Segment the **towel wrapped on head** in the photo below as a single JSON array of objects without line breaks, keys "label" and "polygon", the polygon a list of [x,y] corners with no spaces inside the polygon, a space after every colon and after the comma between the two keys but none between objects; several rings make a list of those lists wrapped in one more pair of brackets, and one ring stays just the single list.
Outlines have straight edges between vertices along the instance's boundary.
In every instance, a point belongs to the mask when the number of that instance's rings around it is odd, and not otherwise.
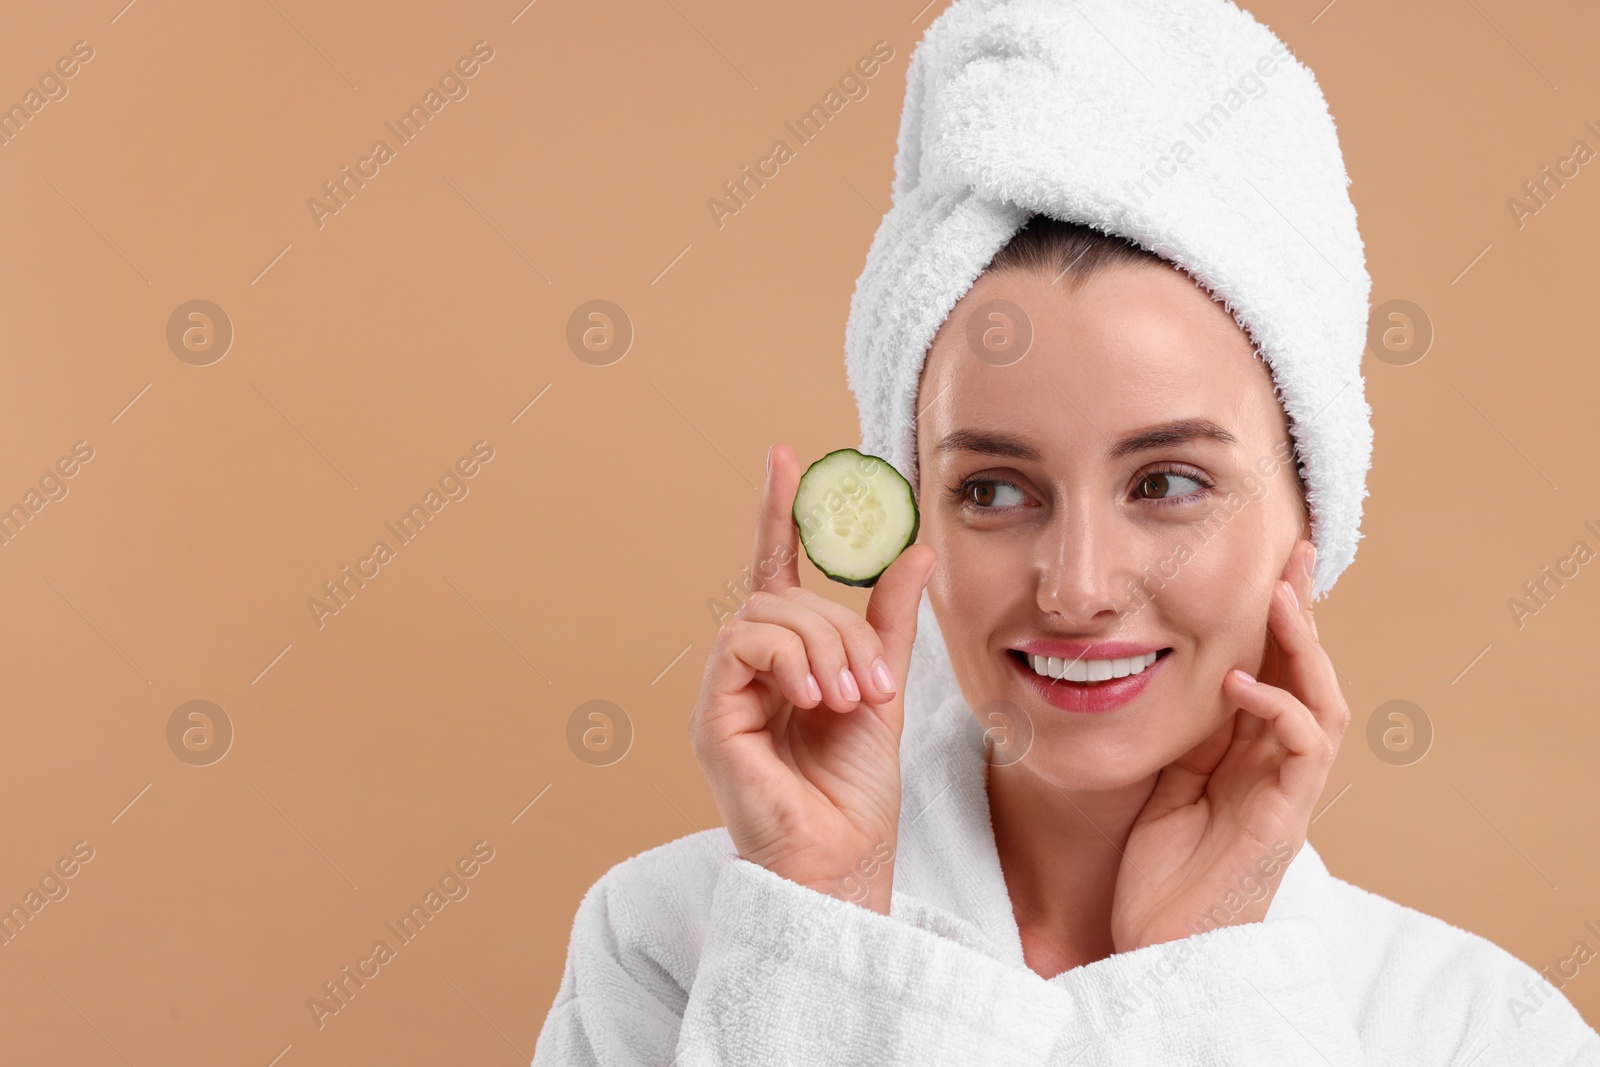
[{"label": "towel wrapped on head", "polygon": [[892,207],[879,226],[853,296],[846,332],[846,375],[857,400],[863,452],[884,457],[917,488],[916,393],[928,347],[949,313],[998,251],[1035,212],[1125,237],[1183,270],[1231,313],[1270,368],[1304,478],[1316,556],[1312,599],[1324,596],[1355,556],[1373,438],[1360,364],[1366,341],[1370,282],[1335,127],[1318,83],[1278,37],[1229,0],[958,0],[934,21],[912,55],[896,155]]}]

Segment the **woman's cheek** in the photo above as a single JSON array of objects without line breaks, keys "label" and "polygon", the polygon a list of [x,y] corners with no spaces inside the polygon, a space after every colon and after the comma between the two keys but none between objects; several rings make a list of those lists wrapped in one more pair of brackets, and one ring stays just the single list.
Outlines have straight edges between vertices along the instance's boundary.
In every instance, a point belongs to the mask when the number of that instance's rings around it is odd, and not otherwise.
[{"label": "woman's cheek", "polygon": [[1185,620],[1181,627],[1197,638],[1206,661],[1258,664],[1265,642],[1270,601],[1259,592],[1272,586],[1265,576],[1262,551],[1238,538],[1225,543],[1220,535],[1192,555],[1175,582],[1168,585],[1167,605],[1172,614]]}]

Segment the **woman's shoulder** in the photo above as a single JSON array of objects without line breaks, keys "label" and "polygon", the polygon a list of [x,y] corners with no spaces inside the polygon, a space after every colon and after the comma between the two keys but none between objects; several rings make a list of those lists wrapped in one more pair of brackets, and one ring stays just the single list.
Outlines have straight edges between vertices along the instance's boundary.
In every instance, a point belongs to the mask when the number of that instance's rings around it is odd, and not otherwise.
[{"label": "woman's shoulder", "polygon": [[646,910],[671,912],[704,911],[709,907],[711,892],[726,862],[737,854],[726,828],[720,827],[697,832],[647,849],[613,865],[589,889],[585,897],[597,895],[613,906],[626,905]]},{"label": "woman's shoulder", "polygon": [[1396,980],[1409,976],[1411,980],[1445,979],[1454,974],[1463,980],[1480,981],[1490,977],[1501,983],[1508,975],[1540,977],[1528,964],[1486,937],[1330,874],[1326,881],[1324,903],[1330,932],[1340,937],[1342,943],[1337,956],[1358,960]]},{"label": "woman's shoulder", "polygon": [[[1535,1030],[1557,1035],[1580,1035],[1589,1029],[1579,1013],[1546,975],[1489,938],[1329,874],[1324,882],[1320,919],[1336,979],[1345,987],[1349,999],[1368,1019],[1390,1016],[1398,1005],[1403,1005],[1408,1025],[1459,1038],[1464,1054],[1501,1042],[1507,1033]],[[1582,959],[1594,956],[1585,943]]]},{"label": "woman's shoulder", "polygon": [[657,973],[664,970],[680,988],[687,989],[698,964],[713,893],[723,867],[737,853],[725,828],[719,827],[695,833],[648,849],[613,865],[589,887],[578,907],[573,926],[572,945],[592,944],[630,970],[638,967]]}]

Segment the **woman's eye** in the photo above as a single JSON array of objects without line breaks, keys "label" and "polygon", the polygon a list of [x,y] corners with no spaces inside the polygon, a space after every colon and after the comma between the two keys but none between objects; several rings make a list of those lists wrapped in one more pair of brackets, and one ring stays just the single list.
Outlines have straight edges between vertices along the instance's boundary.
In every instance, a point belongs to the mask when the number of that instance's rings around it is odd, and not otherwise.
[{"label": "woman's eye", "polygon": [[[1152,472],[1143,477],[1139,484],[1140,492],[1149,491],[1148,499],[1176,499],[1188,496],[1207,487],[1196,478],[1176,470]],[[1185,483],[1194,488],[1183,489]]]},{"label": "woman's eye", "polygon": [[985,479],[969,481],[964,492],[967,501],[982,510],[1002,509],[1020,504],[1024,499],[1020,489],[1008,482]]}]

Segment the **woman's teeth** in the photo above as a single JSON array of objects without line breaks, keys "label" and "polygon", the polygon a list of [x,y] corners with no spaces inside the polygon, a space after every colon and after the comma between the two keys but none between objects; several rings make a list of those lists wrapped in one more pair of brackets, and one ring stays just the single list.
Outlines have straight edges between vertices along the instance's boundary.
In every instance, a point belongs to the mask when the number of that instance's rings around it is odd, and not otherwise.
[{"label": "woman's teeth", "polygon": [[1142,656],[1105,660],[1083,660],[1069,661],[1061,658],[1032,655],[1028,657],[1032,669],[1039,675],[1058,680],[1065,680],[1079,683],[1104,681],[1142,672],[1158,658],[1159,652],[1151,652]]}]

